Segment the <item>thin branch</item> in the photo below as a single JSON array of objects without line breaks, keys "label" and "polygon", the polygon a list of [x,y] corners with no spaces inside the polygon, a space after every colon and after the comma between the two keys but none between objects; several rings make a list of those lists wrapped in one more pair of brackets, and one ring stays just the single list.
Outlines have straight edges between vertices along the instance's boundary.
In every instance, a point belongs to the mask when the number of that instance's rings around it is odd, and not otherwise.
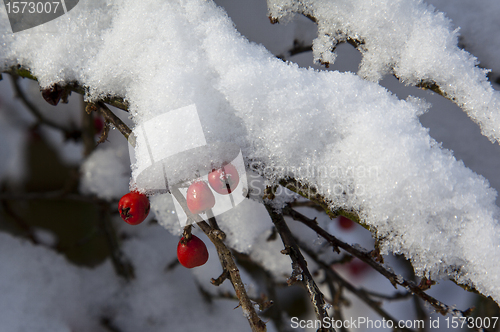
[{"label": "thin branch", "polygon": [[[325,277],[325,281],[324,281],[327,285],[332,299],[331,301],[333,308],[333,317],[335,321],[339,321],[344,322],[344,317],[342,311],[342,306],[341,304],[343,287],[339,286],[337,290],[331,278]],[[339,332],[347,332],[347,327],[342,324],[339,329]]]},{"label": "thin branch", "polygon": [[[10,76],[16,76],[33,80],[38,81],[37,77],[31,74],[29,70],[19,65],[8,68],[2,72],[12,75]],[[129,106],[128,102],[124,100],[124,98],[116,96],[110,96],[100,99],[104,102],[115,107],[123,110],[128,111]],[[67,84],[63,87],[70,91],[75,92],[84,96],[87,95],[85,88],[80,85],[76,82],[72,82]]]},{"label": "thin branch", "polygon": [[[288,287],[288,284],[284,282],[277,282],[273,277],[271,273],[265,269],[263,265],[254,261],[249,254],[240,253],[236,251],[233,251],[233,256],[235,256],[237,263],[250,274],[254,276],[254,280],[262,280],[268,295],[264,298],[266,299],[259,301],[273,305],[268,307],[265,313],[265,316],[271,319],[275,326],[278,332],[289,332],[289,324],[286,320],[283,314],[284,310],[280,299],[277,295],[276,289],[281,288]],[[271,299],[268,302],[267,299]]]},{"label": "thin branch", "polygon": [[382,299],[391,301],[398,300],[402,300],[406,299],[412,295],[410,292],[395,292],[394,294],[390,295],[389,295],[368,290],[365,290],[366,294],[370,296],[375,297]]},{"label": "thin branch", "polygon": [[104,118],[106,122],[111,123],[114,127],[118,129],[123,136],[135,147],[135,140],[132,135],[132,130],[118,117],[101,101],[95,103],[88,103],[86,109],[87,113],[91,113],[92,111],[96,111],[100,113]]},{"label": "thin branch", "polygon": [[24,193],[20,193],[0,192],[0,200],[60,200],[65,199],[99,204],[100,203],[109,203],[108,201],[98,198],[95,196],[89,196],[78,194],[70,194],[65,191],[57,190],[58,191],[42,192]]},{"label": "thin branch", "polygon": [[[309,248],[303,244],[301,244],[301,248],[319,265],[326,274],[337,282],[341,287],[345,288],[355,295],[359,298],[369,306],[382,317],[393,322],[393,326],[397,327],[398,321],[395,319],[384,310],[381,307],[380,303],[373,301],[363,289],[359,289],[355,287],[350,283],[343,278],[328,265],[319,259],[314,251]],[[401,331],[412,331],[412,330],[405,328]],[[396,327],[395,330],[399,330]]]},{"label": "thin branch", "polygon": [[[230,250],[224,243],[225,234],[221,231],[213,228],[203,220],[197,223],[200,228],[209,238],[216,248],[221,265],[223,269],[223,274],[228,273],[231,283],[240,302],[244,315],[248,320],[252,331],[256,331],[261,332],[266,331],[266,325],[260,318],[256,312],[252,302],[246,291],[237,266]],[[192,223],[193,221],[200,220],[199,216],[192,214],[188,208],[184,197],[177,188],[173,187],[171,190],[172,194],[179,203],[188,217],[188,221]]]},{"label": "thin branch", "polygon": [[18,83],[18,76],[11,76],[11,82],[17,97],[21,100],[31,114],[36,118],[38,122],[48,126],[54,129],[59,130],[63,132],[66,138],[78,139],[81,135],[80,131],[76,129],[70,129],[63,126],[49,119],[45,118],[41,112],[34,103],[31,102],[26,95]]},{"label": "thin branch", "polygon": [[95,133],[95,129],[92,114],[89,114],[85,111],[86,107],[84,102],[82,100],[83,108],[81,112],[82,122],[82,137],[84,148],[83,155],[85,157],[89,156],[96,146],[95,139],[94,140]]},{"label": "thin branch", "polygon": [[[321,291],[320,291],[307,267],[307,263],[302,255],[298,246],[286,223],[282,214],[276,212],[272,206],[265,201],[265,206],[280,236],[285,247],[284,252],[289,255],[292,261],[293,270],[291,279],[295,278],[301,280],[308,292],[315,311],[316,316],[318,320],[322,321],[329,318],[328,311],[327,313],[324,297]],[[318,331],[336,331],[332,328],[323,328]]]},{"label": "thin branch", "polygon": [[17,226],[22,229],[22,230],[30,241],[34,244],[39,244],[39,242],[31,225],[28,223],[16,213],[12,207],[8,204],[7,200],[0,197],[0,204],[4,210],[6,214],[12,218]]},{"label": "thin branch", "polygon": [[335,247],[340,247],[350,254],[362,260],[388,279],[394,286],[401,285],[433,306],[435,310],[443,315],[448,313],[457,314],[463,316],[467,316],[467,311],[462,311],[451,307],[447,305],[427,294],[412,281],[405,280],[405,279],[388,270],[385,266],[373,259],[372,255],[368,252],[363,251],[348,244],[338,239],[323,229],[313,220],[290,208],[285,208],[283,212],[298,221],[304,224],[313,230],[318,234],[324,238]]}]

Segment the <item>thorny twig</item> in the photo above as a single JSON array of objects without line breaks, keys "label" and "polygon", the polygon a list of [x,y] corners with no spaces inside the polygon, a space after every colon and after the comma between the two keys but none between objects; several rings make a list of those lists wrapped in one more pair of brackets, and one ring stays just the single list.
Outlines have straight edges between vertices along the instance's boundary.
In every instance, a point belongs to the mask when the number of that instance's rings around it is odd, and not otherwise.
[{"label": "thorny twig", "polygon": [[118,129],[123,136],[129,141],[131,145],[135,146],[135,141],[132,135],[132,130],[118,117],[101,101],[95,103],[88,103],[86,109],[87,113],[91,113],[92,111],[96,111],[100,113],[104,118],[107,123],[111,123],[114,127]]},{"label": "thorny twig", "polygon": [[288,284],[284,282],[280,282],[276,281],[272,274],[268,271],[260,264],[254,261],[249,254],[244,254],[233,250],[233,254],[239,264],[257,279],[262,279],[263,283],[268,295],[265,299],[271,299],[268,301],[264,301],[262,310],[266,308],[265,316],[270,318],[278,331],[282,332],[289,331],[288,324],[283,314],[284,310],[282,302],[278,296],[276,290],[279,288],[283,288],[288,286]]},{"label": "thorny twig", "polygon": [[22,218],[16,213],[14,211],[7,201],[7,199],[1,197],[0,195],[0,205],[6,213],[8,215],[12,218],[18,227],[21,228],[29,240],[34,244],[38,244],[39,242],[32,227]]},{"label": "thorny twig", "polygon": [[124,254],[120,248],[117,235],[111,221],[109,207],[109,203],[100,203],[99,206],[99,218],[100,228],[103,230],[110,253],[112,262],[116,273],[124,278],[128,281],[135,278],[134,267]]},{"label": "thorny twig", "polygon": [[94,196],[90,196],[78,194],[72,194],[62,190],[58,190],[56,191],[43,192],[21,193],[14,193],[0,192],[0,200],[59,200],[63,199],[70,200],[85,202],[98,204],[105,203],[110,203],[107,201]]},{"label": "thorny twig", "polygon": [[82,138],[84,149],[83,154],[85,158],[90,155],[96,146],[94,138],[95,134],[95,128],[93,120],[92,114],[88,114],[85,110],[86,108],[84,103],[84,107],[82,110]]}]

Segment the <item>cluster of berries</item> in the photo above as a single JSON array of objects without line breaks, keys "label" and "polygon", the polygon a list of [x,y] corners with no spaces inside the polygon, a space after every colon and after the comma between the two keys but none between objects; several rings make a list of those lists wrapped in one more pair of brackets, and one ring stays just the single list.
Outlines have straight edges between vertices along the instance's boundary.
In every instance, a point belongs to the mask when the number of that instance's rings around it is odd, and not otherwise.
[{"label": "cluster of berries", "polygon": [[[146,195],[142,193],[134,191],[126,194],[120,199],[118,207],[119,212],[122,219],[129,224],[133,225],[137,225],[143,222],[149,214],[150,208],[150,204]],[[208,251],[206,246],[203,241],[194,235],[188,237],[182,237],[178,243],[177,252],[177,256],[180,263],[187,268],[191,268],[203,265],[208,261]],[[214,207],[215,203],[215,196],[207,183],[201,180],[197,180],[188,187],[186,198],[187,208],[194,214],[198,214],[207,211]],[[223,167],[212,171],[208,176],[208,183],[213,190],[222,195],[230,194],[238,185],[239,181],[239,176],[235,167],[231,164],[228,164]]]},{"label": "cluster of berries", "polygon": [[[143,222],[149,214],[150,208],[150,203],[146,195],[142,193],[134,191],[128,193],[121,198],[119,202],[118,208],[121,218],[130,225],[137,225]],[[208,251],[206,246],[203,241],[194,235],[187,237],[182,237],[177,248],[177,256],[180,263],[187,268],[191,268],[203,265],[208,261]],[[206,182],[199,180],[192,183],[187,190],[186,202],[189,210],[194,214],[199,214],[211,209],[215,206],[215,197]],[[230,194],[238,185],[239,181],[239,176],[235,167],[231,163],[212,171],[208,177],[208,182],[213,190],[218,193],[224,195]],[[42,90],[42,97],[50,104],[56,106],[64,95],[64,89],[58,85],[54,84],[48,88]],[[96,133],[100,133],[103,129],[104,123],[101,118],[97,117],[94,121],[94,125],[96,129]]]}]

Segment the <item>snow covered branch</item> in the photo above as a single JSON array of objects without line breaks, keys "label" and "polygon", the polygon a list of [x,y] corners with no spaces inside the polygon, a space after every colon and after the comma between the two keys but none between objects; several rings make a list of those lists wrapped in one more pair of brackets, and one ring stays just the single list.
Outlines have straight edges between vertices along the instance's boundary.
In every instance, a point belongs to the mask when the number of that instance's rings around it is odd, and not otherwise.
[{"label": "snow covered branch", "polygon": [[363,0],[351,1],[340,0],[331,2],[308,0],[268,0],[269,14],[272,22],[286,21],[294,14],[301,14],[311,19],[318,24],[318,36],[313,43],[313,54],[316,61],[323,64],[334,63],[336,56],[334,50],[340,42],[349,42],[356,46],[363,56],[358,75],[377,82],[386,74],[393,74],[403,83],[431,89],[454,102],[460,107],[481,127],[483,134],[493,142],[500,140],[498,132],[500,117],[497,112],[500,106],[500,97],[487,80],[486,75],[488,71],[477,67],[477,60],[471,55],[458,47],[458,30],[453,30],[449,19],[429,5],[420,1],[384,1],[373,5]]},{"label": "snow covered branch", "polygon": [[[458,46],[458,30],[444,14],[420,0],[371,1],[361,0],[267,0],[272,22],[291,22],[296,14],[304,15],[317,23],[317,36],[311,44],[316,63],[331,64],[336,60],[335,47],[344,41],[355,45],[363,57],[357,74],[301,68],[296,63],[283,61],[259,44],[250,42],[238,32],[224,10],[213,2],[204,0],[168,1],[99,1],[83,2],[62,17],[21,33],[11,33],[7,12],[0,11],[1,72],[37,80],[43,91],[55,87],[82,94],[86,102],[124,135],[134,147],[136,161],[131,163],[132,179],[143,170],[140,166],[157,163],[145,144],[133,144],[127,121],[140,128],[152,123],[156,145],[171,148],[230,143],[238,147],[247,168],[251,198],[230,210],[237,218],[221,216],[199,224],[217,248],[224,272],[214,282],[222,287],[225,278],[230,279],[253,330],[264,329],[231,255],[230,248],[258,258],[274,277],[280,270],[278,257],[270,264],[262,250],[276,244],[262,240],[273,224],[265,207],[258,204],[264,193],[252,185],[256,171],[265,187],[286,188],[319,205],[331,218],[344,214],[370,231],[376,242],[375,261],[370,254],[339,240],[286,206],[298,196],[272,192],[272,218],[288,249],[298,247],[288,235],[279,211],[301,220],[335,247],[363,260],[382,275],[419,296],[441,312],[468,313],[453,309],[424,293],[425,286],[400,278],[379,262],[384,254],[400,254],[411,262],[416,276],[426,281],[449,278],[464,287],[500,302],[500,266],[495,262],[500,253],[500,209],[496,204],[497,193],[484,177],[475,173],[431,136],[419,119],[430,107],[425,100],[411,96],[402,101],[378,83],[386,75],[394,75],[405,84],[430,89],[457,103],[480,127],[482,134],[493,142],[500,141],[500,94],[487,79],[487,70],[478,67],[478,59]],[[109,200],[130,184],[126,143],[116,153],[111,149],[96,149],[81,162],[81,191]],[[150,202],[159,224],[177,236],[180,232],[175,203],[168,194],[156,194]],[[72,129],[62,125],[30,103],[20,89],[17,93],[36,121],[60,132],[72,134]],[[166,167],[196,174],[196,160],[170,155]],[[181,179],[179,174],[171,175],[143,174],[152,184],[165,187]],[[322,297],[306,274],[318,317],[327,317]],[[195,110],[199,138],[184,117],[188,105]],[[180,115],[178,125],[153,121],[172,111]],[[116,117],[106,104],[127,110],[130,119]],[[295,273],[306,271],[299,251],[295,249]],[[330,279],[362,297],[366,295],[341,281],[333,272]],[[306,44],[296,44],[284,58],[310,48]],[[485,57],[498,72],[497,49]],[[130,240],[129,247],[145,251],[139,241]],[[133,263],[151,271],[146,262],[137,258]],[[500,8],[497,0],[488,4],[493,9]],[[137,238],[150,238],[141,229]],[[164,262],[148,254],[150,261]],[[107,130],[99,141],[106,140]]]}]

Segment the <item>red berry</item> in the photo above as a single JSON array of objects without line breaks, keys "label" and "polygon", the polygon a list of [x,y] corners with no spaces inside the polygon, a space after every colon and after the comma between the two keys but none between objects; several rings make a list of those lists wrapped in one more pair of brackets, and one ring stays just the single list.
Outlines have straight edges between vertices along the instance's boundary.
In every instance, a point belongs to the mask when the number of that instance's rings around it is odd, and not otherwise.
[{"label": "red berry", "polygon": [[231,164],[227,164],[221,168],[213,171],[208,175],[208,180],[210,185],[217,193],[225,195],[230,193],[238,186],[239,180],[239,175],[235,167]]},{"label": "red berry", "polygon": [[343,229],[347,230],[352,229],[355,225],[355,223],[351,220],[343,216],[340,216],[339,219],[339,226]]},{"label": "red berry", "polygon": [[215,205],[215,198],[212,192],[209,187],[205,182],[201,181],[196,181],[190,185],[187,191],[186,201],[189,209],[193,214],[198,214],[210,209]]},{"label": "red berry", "polygon": [[347,264],[347,267],[351,275],[356,276],[360,276],[364,274],[365,274],[365,272],[369,270],[369,265],[362,261],[356,258]]},{"label": "red berry", "polygon": [[63,88],[56,84],[55,84],[43,90],[42,91],[42,95],[45,100],[50,104],[54,106],[56,106],[60,100],[64,91]]},{"label": "red berry", "polygon": [[103,119],[99,116],[95,116],[97,117],[94,117],[94,125],[95,133],[96,135],[100,135],[104,128],[104,123]]},{"label": "red berry", "polygon": [[207,248],[205,244],[202,240],[192,234],[189,240],[184,240],[184,237],[182,237],[178,244],[177,249],[177,256],[179,261],[184,267],[188,268],[192,268],[203,265],[207,262],[209,255]]},{"label": "red berry", "polygon": [[148,216],[150,209],[150,204],[148,198],[144,194],[136,192],[130,192],[122,197],[119,202],[118,208],[120,215],[123,220],[129,224],[133,225],[137,225],[141,223]]}]

